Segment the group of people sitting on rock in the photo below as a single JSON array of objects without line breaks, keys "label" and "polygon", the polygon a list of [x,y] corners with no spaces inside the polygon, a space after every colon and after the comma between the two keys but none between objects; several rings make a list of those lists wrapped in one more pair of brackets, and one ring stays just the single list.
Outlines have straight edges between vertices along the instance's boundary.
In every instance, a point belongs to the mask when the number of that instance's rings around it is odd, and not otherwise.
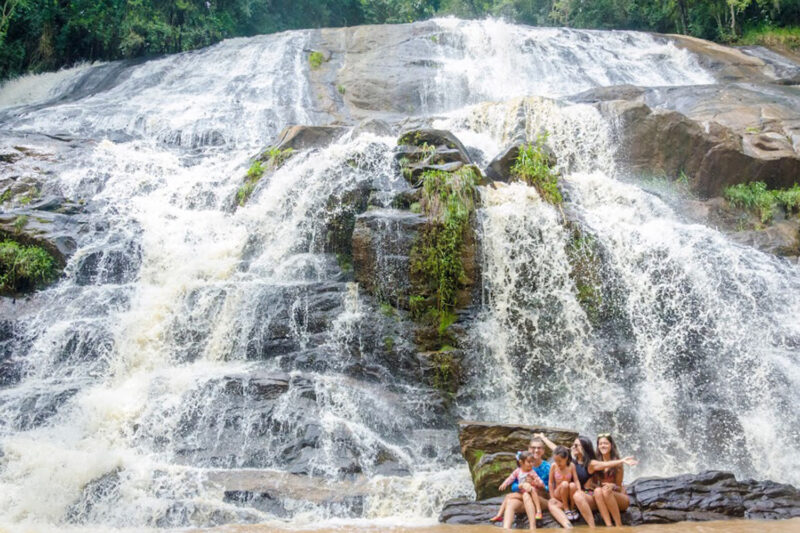
[{"label": "group of people sitting on rock", "polygon": [[[542,509],[545,505],[555,520],[564,528],[572,528],[571,521],[581,516],[592,529],[595,524],[593,511],[599,511],[606,526],[621,526],[621,514],[629,507],[629,498],[623,485],[624,465],[634,466],[639,462],[633,457],[620,458],[616,445],[610,434],[599,434],[597,440],[597,455],[590,439],[583,436],[577,436],[569,449],[554,444],[543,433],[538,433],[531,439],[528,450],[517,453],[517,467],[499,487],[502,492],[511,486],[511,493],[506,496],[497,515],[490,519],[493,523],[502,520],[504,529],[511,529],[517,514],[526,512],[532,530],[536,528],[536,520],[542,518]],[[543,459],[546,445],[553,451],[553,464]]]}]

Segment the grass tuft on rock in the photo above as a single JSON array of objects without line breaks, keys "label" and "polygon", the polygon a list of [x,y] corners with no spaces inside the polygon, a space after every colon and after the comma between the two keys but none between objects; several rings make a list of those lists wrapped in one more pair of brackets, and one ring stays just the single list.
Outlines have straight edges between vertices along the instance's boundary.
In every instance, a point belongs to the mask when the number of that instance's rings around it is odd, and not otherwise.
[{"label": "grass tuft on rock", "polygon": [[787,214],[799,212],[800,208],[800,187],[797,183],[788,189],[779,189],[769,190],[764,182],[758,181],[734,185],[724,188],[723,197],[734,206],[748,210],[757,214],[763,224],[769,223],[774,217],[776,208],[783,208]]},{"label": "grass tuft on rock", "polygon": [[31,291],[42,288],[56,280],[58,276],[58,267],[56,259],[44,248],[34,245],[22,245],[10,239],[0,241],[0,294],[17,294]]},{"label": "grass tuft on rock", "polygon": [[311,51],[308,57],[309,64],[311,69],[315,70],[321,67],[321,66],[324,61],[324,57],[322,53],[318,51]]},{"label": "grass tuft on rock", "polygon": [[247,172],[246,177],[244,182],[237,191],[236,198],[238,206],[244,206],[247,202],[255,189],[256,186],[267,170],[276,170],[282,166],[295,151],[291,148],[282,149],[275,147],[271,147],[253,162]]},{"label": "grass tuft on rock", "polygon": [[518,155],[510,170],[513,178],[524,182],[536,188],[542,199],[554,205],[563,204],[563,198],[558,186],[558,174],[550,167],[550,157],[546,150],[545,144],[548,136],[546,132],[539,135],[534,143],[529,143],[520,147]]}]

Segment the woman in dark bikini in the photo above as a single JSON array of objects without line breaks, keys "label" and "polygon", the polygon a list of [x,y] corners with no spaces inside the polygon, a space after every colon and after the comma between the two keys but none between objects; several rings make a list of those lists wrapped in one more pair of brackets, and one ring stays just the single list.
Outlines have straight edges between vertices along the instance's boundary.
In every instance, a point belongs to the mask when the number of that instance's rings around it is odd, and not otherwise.
[{"label": "woman in dark bikini", "polygon": [[590,464],[590,468],[594,471],[594,478],[595,488],[593,494],[596,505],[606,526],[612,526],[611,518],[617,527],[621,527],[621,513],[628,508],[630,501],[623,485],[624,465],[635,466],[639,462],[633,457],[620,458],[617,448],[610,434],[606,433],[598,435],[597,441],[598,459]]},{"label": "woman in dark bikini", "polygon": [[[617,468],[621,471],[623,464],[634,465],[639,463],[632,456],[620,460],[614,446],[615,454],[612,460],[604,461],[597,458],[591,441],[586,436],[579,436],[573,442],[571,449],[571,455],[583,490],[579,491],[576,484],[571,484],[572,497],[580,513],[590,528],[595,528],[595,523],[593,511],[600,510],[606,525],[611,525],[609,508],[606,504],[602,509],[596,499],[598,495],[603,494],[603,504],[605,504],[605,495],[602,491],[598,493],[594,492],[598,485],[595,474],[600,475],[608,468],[613,470]],[[557,445],[541,434],[534,435],[541,438],[549,448],[555,449]],[[571,513],[566,516],[572,521],[578,517]],[[601,438],[605,440],[611,436],[603,435],[598,438],[598,443]],[[616,492],[619,494],[627,499],[627,494]],[[627,503],[623,507],[627,509]]]}]

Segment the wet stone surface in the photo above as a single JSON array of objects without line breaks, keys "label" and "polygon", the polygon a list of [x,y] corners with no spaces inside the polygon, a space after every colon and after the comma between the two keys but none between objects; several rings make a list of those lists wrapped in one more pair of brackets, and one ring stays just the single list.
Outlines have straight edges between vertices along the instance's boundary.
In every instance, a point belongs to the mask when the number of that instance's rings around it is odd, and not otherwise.
[{"label": "wet stone surface", "polygon": [[[639,478],[626,487],[632,504],[623,516],[623,522],[630,525],[668,523],[684,521],[704,521],[734,519],[776,520],[800,517],[800,492],[792,486],[768,481],[738,480],[729,472],[708,471],[698,474],[688,474],[667,478]],[[478,501],[456,500],[446,503],[439,517],[440,522],[455,524],[476,524],[485,523],[496,514],[503,496]],[[539,527],[559,527],[546,512],[544,518]],[[521,515],[517,520],[518,526],[527,523]],[[602,524],[600,517],[596,513],[595,520]],[[584,524],[581,519],[575,523]]]}]

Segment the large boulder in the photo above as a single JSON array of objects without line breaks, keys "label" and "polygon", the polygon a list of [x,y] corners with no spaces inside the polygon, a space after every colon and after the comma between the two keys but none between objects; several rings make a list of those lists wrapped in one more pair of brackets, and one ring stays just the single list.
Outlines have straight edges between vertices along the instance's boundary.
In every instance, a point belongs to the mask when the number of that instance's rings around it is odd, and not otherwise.
[{"label": "large boulder", "polygon": [[[577,436],[577,432],[571,430],[541,426],[529,426],[468,421],[460,421],[459,426],[459,440],[462,454],[468,464],[478,500],[500,495],[498,487],[502,482],[516,467],[515,452],[521,450],[526,450],[531,439],[535,433],[543,433],[554,443],[569,446]],[[546,449],[546,457],[551,454]]]},{"label": "large boulder", "polygon": [[638,173],[676,177],[682,173],[688,177],[693,191],[705,198],[720,195],[726,186],[749,181],[763,181],[773,188],[790,187],[797,181],[800,170],[800,93],[792,89],[767,85],[757,86],[732,84],[727,86],[681,87],[646,89],[625,87],[594,89],[572,97],[572,101],[594,104],[615,126],[620,146],[616,157],[622,166]]},{"label": "large boulder", "polygon": [[325,126],[293,125],[283,129],[274,145],[277,149],[284,150],[290,148],[294,150],[302,150],[316,148],[322,148],[332,143],[346,132],[348,128],[341,126]]},{"label": "large boulder", "polygon": [[[639,478],[626,487],[631,500],[630,508],[622,515],[623,522],[630,525],[735,519],[747,519],[770,520],[800,517],[800,491],[790,485],[774,483],[770,481],[738,480],[729,472],[708,471],[698,474],[688,474],[665,478]],[[498,497],[479,501],[455,500],[446,503],[439,517],[440,522],[458,524],[477,524],[484,523],[497,512],[502,499]],[[540,523],[540,527],[559,527],[546,512],[545,520]],[[523,515],[517,518],[522,526],[526,523]],[[595,513],[596,522],[601,523],[599,515]],[[584,523],[582,518],[575,523]]]},{"label": "large boulder", "polygon": [[[511,168],[515,163],[519,155],[520,149],[525,143],[517,143],[506,149],[498,155],[489,163],[484,172],[487,178],[494,181],[500,181],[507,182],[511,181]],[[545,144],[542,149],[548,158],[548,165],[551,169],[557,165],[557,158],[551,148]]]}]

